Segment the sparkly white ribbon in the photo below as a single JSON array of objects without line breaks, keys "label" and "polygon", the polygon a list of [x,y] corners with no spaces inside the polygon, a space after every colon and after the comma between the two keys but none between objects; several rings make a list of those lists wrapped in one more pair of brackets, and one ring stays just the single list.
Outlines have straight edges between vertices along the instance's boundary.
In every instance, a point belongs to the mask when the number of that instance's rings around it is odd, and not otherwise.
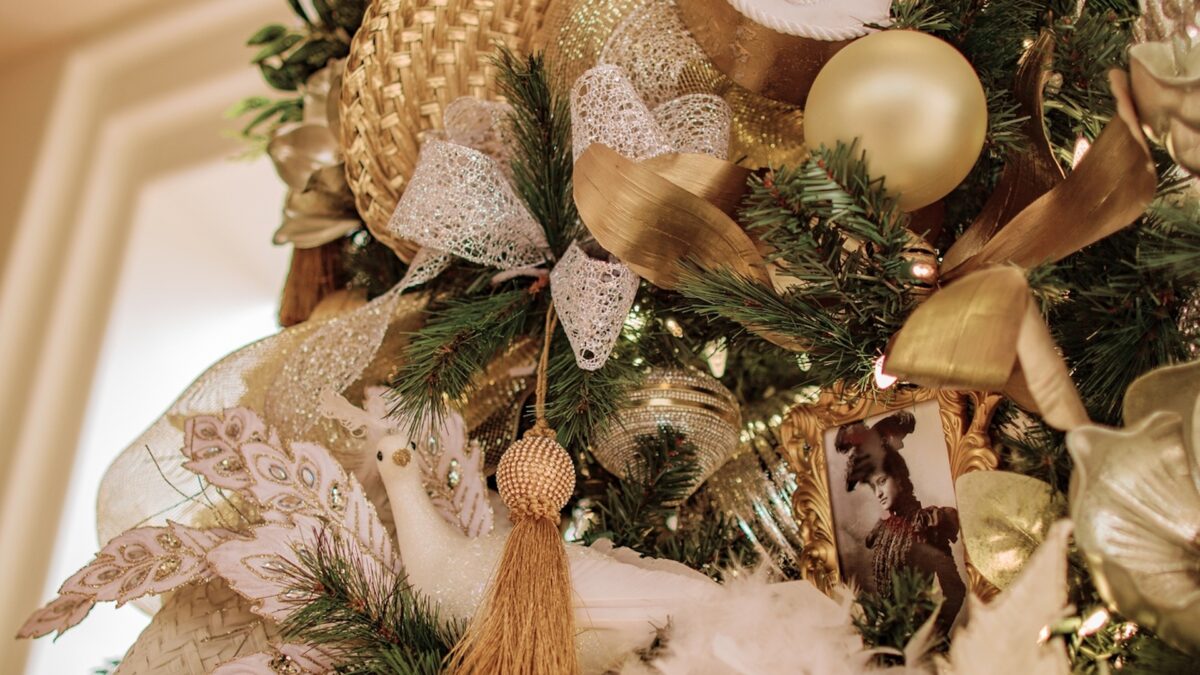
[{"label": "sparkly white ribbon", "polygon": [[[719,97],[705,94],[690,94],[665,101],[652,110],[645,104],[623,69],[615,65],[601,65],[587,71],[576,81],[571,94],[573,149],[576,159],[591,143],[603,143],[630,159],[640,161],[671,152],[706,153],[724,159],[728,151],[730,116],[728,105]],[[617,341],[637,291],[638,278],[623,262],[592,259],[574,242],[551,273],[551,291],[560,320],[572,346],[578,367],[594,371],[605,363]]]},{"label": "sparkly white ribbon", "polygon": [[502,121],[510,108],[506,105],[460,97],[448,107],[445,115],[446,139],[430,139],[422,148],[417,166],[388,224],[389,232],[422,245],[400,285],[403,290],[431,280],[447,268],[454,256],[504,270],[536,265],[546,260],[548,245],[544,232],[514,191],[508,173],[508,146],[505,141]]}]

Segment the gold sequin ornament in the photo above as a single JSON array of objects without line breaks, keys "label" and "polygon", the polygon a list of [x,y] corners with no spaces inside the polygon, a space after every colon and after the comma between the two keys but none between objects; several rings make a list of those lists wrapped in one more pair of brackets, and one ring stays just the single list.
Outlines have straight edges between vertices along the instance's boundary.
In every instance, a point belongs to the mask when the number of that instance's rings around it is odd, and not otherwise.
[{"label": "gold sequin ornament", "polygon": [[660,426],[667,426],[687,439],[696,449],[695,459],[699,469],[687,493],[691,494],[737,452],[739,444],[740,409],[735,396],[716,379],[700,371],[676,369],[655,369],[646,375],[640,387],[628,395],[626,405],[593,444],[592,453],[606,470],[622,478],[627,478],[630,470],[639,471],[638,441],[640,437],[657,435]]},{"label": "gold sequin ornament", "polygon": [[559,443],[545,419],[546,369],[555,320],[553,306],[547,312],[545,338],[537,384],[537,422],[522,439],[512,444],[501,458],[496,475],[500,496],[508,508],[514,525],[483,602],[463,637],[448,657],[448,672],[458,675],[492,675],[498,673],[517,675],[574,675],[580,671],[575,648],[575,631],[569,566],[559,527],[559,513],[574,491],[575,471],[571,457]]}]

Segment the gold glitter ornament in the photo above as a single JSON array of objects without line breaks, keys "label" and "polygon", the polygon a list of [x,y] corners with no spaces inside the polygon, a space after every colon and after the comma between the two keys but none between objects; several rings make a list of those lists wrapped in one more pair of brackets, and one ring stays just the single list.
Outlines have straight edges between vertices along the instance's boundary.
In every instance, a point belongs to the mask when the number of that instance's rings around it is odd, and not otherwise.
[{"label": "gold glitter ornament", "polygon": [[913,211],[941,199],[959,185],[973,167],[981,151],[987,127],[987,106],[984,91],[970,63],[951,45],[929,35],[904,29],[873,33],[846,46],[829,60],[814,82],[805,107],[805,142],[811,150],[859,140],[858,150],[864,152],[872,178],[883,178],[890,193],[898,196],[900,209]]},{"label": "gold glitter ornament", "polygon": [[640,387],[629,394],[626,405],[593,444],[592,453],[600,464],[611,473],[623,478],[628,477],[628,470],[637,471],[639,466],[638,439],[645,436],[655,436],[661,426],[667,426],[685,437],[696,449],[696,460],[699,469],[687,494],[691,494],[738,451],[741,410],[734,395],[713,377],[699,371],[676,369],[655,369],[646,375]]},{"label": "gold glitter ornament", "polygon": [[559,511],[565,506],[574,490],[575,474],[573,463],[567,451],[550,436],[535,435],[531,432],[508,448],[502,457],[496,472],[497,484],[501,498],[514,518],[545,518],[557,521]]}]

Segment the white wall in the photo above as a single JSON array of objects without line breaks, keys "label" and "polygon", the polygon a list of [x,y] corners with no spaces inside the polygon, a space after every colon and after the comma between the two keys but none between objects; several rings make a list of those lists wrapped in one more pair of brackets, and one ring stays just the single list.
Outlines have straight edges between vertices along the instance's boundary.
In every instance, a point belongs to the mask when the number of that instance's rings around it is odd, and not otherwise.
[{"label": "white wall", "polygon": [[[208,363],[246,341],[271,332],[275,304],[284,273],[287,251],[270,246],[270,232],[277,226],[283,190],[267,164],[226,164],[240,144],[221,133],[235,125],[220,116],[232,102],[267,89],[247,62],[246,36],[268,21],[288,21],[287,4],[279,0],[176,0],[158,3],[147,15],[99,27],[85,38],[47,47],[26,64],[14,58],[0,75],[3,103],[41,106],[3,130],[37,151],[25,167],[2,160],[6,175],[16,166],[24,193],[6,206],[16,216],[0,283],[0,519],[0,645],[4,673],[21,673],[29,643],[9,641],[27,614],[51,596],[58,583],[95,553],[94,498],[103,469]],[[134,609],[102,610],[55,644],[44,638],[25,673],[86,673],[127,648],[143,620]]]}]

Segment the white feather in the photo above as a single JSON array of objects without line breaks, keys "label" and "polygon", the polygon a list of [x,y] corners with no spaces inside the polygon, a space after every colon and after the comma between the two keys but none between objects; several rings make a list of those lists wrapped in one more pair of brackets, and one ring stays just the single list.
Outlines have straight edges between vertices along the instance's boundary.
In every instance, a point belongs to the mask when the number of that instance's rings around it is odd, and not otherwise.
[{"label": "white feather", "polygon": [[853,600],[848,590],[842,588],[834,599],[823,594],[807,581],[769,583],[764,570],[729,581],[717,598],[693,603],[676,613],[666,634],[665,649],[648,664],[631,660],[622,669],[622,675],[641,675],[650,671],[668,675],[756,675],[773,674],[850,675],[867,672],[872,652],[865,650],[851,619]]},{"label": "white feather", "polygon": [[972,596],[968,598],[969,623],[954,633],[949,654],[949,668],[953,675],[1004,675],[1015,673],[1030,675],[1064,675],[1070,672],[1069,662],[1060,640],[1056,638],[1043,644],[1039,638],[1043,628],[1062,618],[1067,610],[1067,544],[1071,529],[1070,522],[1063,520],[1052,526],[1045,540],[1025,565],[1017,579],[1006,591],[985,605]]}]

